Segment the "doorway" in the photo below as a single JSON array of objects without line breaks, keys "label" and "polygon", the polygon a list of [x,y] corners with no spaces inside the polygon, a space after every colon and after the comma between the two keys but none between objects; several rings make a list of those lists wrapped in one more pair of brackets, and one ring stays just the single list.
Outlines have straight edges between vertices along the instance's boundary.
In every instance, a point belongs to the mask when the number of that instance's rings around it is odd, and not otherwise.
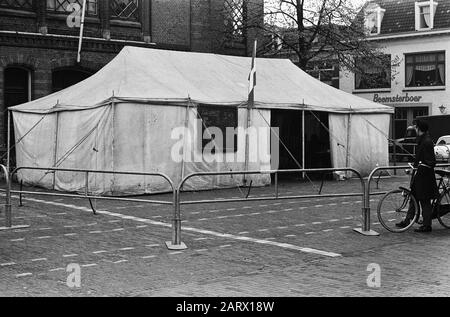
[{"label": "doorway", "polygon": [[394,139],[404,138],[408,127],[413,125],[415,119],[420,116],[427,116],[429,113],[429,107],[425,106],[416,106],[412,107],[402,106],[400,107],[395,107],[394,120],[393,129],[393,133]]},{"label": "doorway", "polygon": [[[279,164],[278,169],[298,169],[303,166],[306,168],[324,168],[331,167],[330,140],[328,130],[328,113],[324,112],[316,112],[304,111],[305,116],[304,121],[305,127],[304,131],[305,141],[305,155],[303,155],[302,147],[302,119],[303,111],[295,110],[271,110],[271,127],[278,127],[279,141]],[[302,175],[296,172],[291,174],[280,174],[279,177],[290,178],[298,178]],[[310,177],[315,178],[319,177],[317,173],[316,175],[311,174]],[[277,137],[273,133],[271,137]]]}]

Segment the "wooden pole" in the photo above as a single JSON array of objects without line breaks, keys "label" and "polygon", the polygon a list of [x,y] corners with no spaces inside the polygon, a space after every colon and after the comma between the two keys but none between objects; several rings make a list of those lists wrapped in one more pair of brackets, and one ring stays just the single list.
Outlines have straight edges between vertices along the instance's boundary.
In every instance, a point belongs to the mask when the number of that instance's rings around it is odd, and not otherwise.
[{"label": "wooden pole", "polygon": [[[255,63],[256,55],[257,41],[255,38],[252,56],[252,60],[251,71],[249,77],[249,90],[247,108],[246,121],[245,134],[246,132],[245,138],[246,136],[245,143],[245,166],[244,170],[248,172],[249,158],[249,139],[248,130],[251,125],[251,110],[254,106],[254,87],[256,84],[256,76]],[[243,180],[245,185],[247,181],[246,176],[245,174]]]},{"label": "wooden pole", "polygon": [[82,11],[81,23],[80,28],[79,42],[78,46],[77,59],[77,63],[80,63],[81,59],[81,50],[83,34],[85,17],[86,1],[87,0],[83,0]]},{"label": "wooden pole", "polygon": [[[306,111],[302,110],[302,167],[303,169],[306,168],[305,165],[305,112]],[[303,180],[305,178],[305,174],[303,171],[302,176]]]}]

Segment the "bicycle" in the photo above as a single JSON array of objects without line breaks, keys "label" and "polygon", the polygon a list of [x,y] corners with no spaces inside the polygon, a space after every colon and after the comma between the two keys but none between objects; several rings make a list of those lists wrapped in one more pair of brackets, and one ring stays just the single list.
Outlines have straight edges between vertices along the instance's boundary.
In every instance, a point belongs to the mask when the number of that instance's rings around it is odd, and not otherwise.
[{"label": "bicycle", "polygon": [[[410,189],[413,183],[416,174],[416,170],[411,163],[408,163],[412,171],[411,173],[410,188],[400,187],[385,194],[379,201],[377,209],[377,214],[380,224],[386,229],[391,232],[398,233],[406,231],[416,223],[419,223],[420,209],[416,199]],[[438,186],[439,194],[438,198],[434,199],[432,203],[432,219],[438,219],[439,223],[445,228],[450,229],[450,171],[440,169],[436,169],[435,172],[439,177],[439,184]],[[414,217],[406,227],[402,228],[395,227],[395,224],[405,219],[409,208],[414,208]]]}]

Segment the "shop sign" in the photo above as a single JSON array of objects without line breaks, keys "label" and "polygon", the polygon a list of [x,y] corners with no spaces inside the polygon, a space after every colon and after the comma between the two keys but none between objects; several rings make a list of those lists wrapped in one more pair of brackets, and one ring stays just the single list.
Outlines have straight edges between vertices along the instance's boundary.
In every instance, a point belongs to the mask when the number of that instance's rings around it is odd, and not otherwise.
[{"label": "shop sign", "polygon": [[387,96],[381,97],[377,94],[374,94],[373,101],[379,103],[389,103],[414,102],[419,102],[422,98],[422,96],[416,96],[412,95],[410,96],[407,92],[406,95],[402,96],[397,94],[396,96]]}]

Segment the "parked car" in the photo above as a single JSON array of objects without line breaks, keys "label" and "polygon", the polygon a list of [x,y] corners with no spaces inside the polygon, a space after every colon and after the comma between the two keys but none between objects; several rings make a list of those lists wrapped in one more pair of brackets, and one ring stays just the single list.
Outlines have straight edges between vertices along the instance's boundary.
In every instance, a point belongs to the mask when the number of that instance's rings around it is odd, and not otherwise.
[{"label": "parked car", "polygon": [[437,144],[438,142],[437,140],[442,136],[446,136],[450,135],[450,115],[433,115],[429,116],[421,116],[416,118],[419,119],[424,122],[428,123],[429,128],[429,132],[434,142]]},{"label": "parked car", "polygon": [[450,135],[444,135],[446,136],[442,136],[438,139],[434,148],[436,159],[438,161],[446,161],[446,162],[450,160]]}]

